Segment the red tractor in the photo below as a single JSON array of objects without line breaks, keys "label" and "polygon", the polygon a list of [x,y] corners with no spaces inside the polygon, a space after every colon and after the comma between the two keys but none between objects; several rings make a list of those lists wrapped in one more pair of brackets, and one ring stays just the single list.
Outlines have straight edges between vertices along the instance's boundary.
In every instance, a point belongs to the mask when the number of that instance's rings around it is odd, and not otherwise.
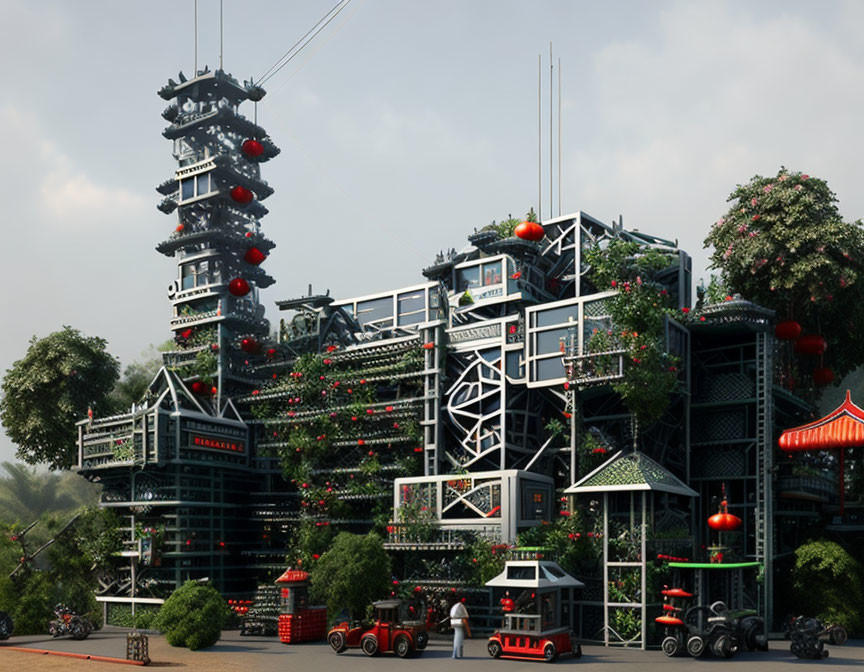
[{"label": "red tractor", "polygon": [[428,642],[428,635],[425,625],[420,621],[407,621],[407,603],[402,600],[386,600],[374,603],[375,621],[371,628],[363,626],[351,627],[348,622],[343,622],[331,629],[326,638],[336,653],[341,653],[348,648],[359,648],[368,656],[375,656],[381,653],[394,651],[401,659],[423,652]]}]

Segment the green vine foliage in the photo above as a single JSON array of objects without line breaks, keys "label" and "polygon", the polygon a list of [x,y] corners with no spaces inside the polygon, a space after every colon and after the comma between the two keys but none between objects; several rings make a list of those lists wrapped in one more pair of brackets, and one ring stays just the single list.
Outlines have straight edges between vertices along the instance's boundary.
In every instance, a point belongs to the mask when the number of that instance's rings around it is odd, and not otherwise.
[{"label": "green vine foliage", "polygon": [[482,229],[484,231],[494,231],[502,238],[506,238],[514,236],[516,227],[523,221],[537,222],[537,217],[532,207],[527,214],[526,212],[525,221],[518,218],[514,218],[508,215],[508,218],[498,223],[493,222]]},{"label": "green vine foliage", "polygon": [[728,199],[732,204],[727,213],[715,223],[705,241],[705,247],[713,247],[711,265],[718,269],[729,291],[739,293],[745,298],[775,311],[780,319],[796,319],[809,331],[823,331],[830,344],[829,354],[835,370],[840,376],[864,362],[864,340],[860,331],[864,322],[864,230],[860,221],[845,223],[840,216],[835,195],[824,180],[783,168],[773,177],[754,176],[747,184],[737,186]]},{"label": "green vine foliage", "polygon": [[[588,341],[588,352],[601,353],[616,349],[625,350],[625,362],[623,378],[613,384],[627,409],[646,425],[651,424],[662,416],[669,404],[678,380],[677,365],[679,360],[665,351],[665,324],[667,317],[675,314],[671,296],[667,289],[652,279],[657,272],[670,267],[670,257],[657,250],[642,247],[635,243],[615,240],[605,249],[596,247],[586,252],[587,260],[591,267],[591,279],[597,288],[618,290],[616,294],[606,300],[613,327],[607,330],[595,329]],[[606,366],[613,368],[613,360],[607,355]],[[601,358],[597,365],[605,365]]]}]

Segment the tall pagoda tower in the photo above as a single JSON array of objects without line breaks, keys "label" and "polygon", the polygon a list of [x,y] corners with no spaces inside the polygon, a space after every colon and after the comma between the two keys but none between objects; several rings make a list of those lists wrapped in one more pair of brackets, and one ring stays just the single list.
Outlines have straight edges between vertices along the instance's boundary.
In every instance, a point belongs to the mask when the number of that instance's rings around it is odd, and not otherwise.
[{"label": "tall pagoda tower", "polygon": [[178,163],[174,175],[156,188],[165,197],[157,207],[166,214],[177,213],[177,226],[169,238],[158,245],[156,250],[177,260],[177,277],[169,284],[168,295],[174,309],[170,323],[177,349],[164,355],[166,366],[178,372],[202,403],[207,403],[219,414],[227,399],[254,386],[249,358],[259,358],[270,328],[258,299],[258,290],[275,282],[260,266],[275,245],[260,232],[260,220],[268,212],[262,203],[274,190],[260,177],[260,164],[280,153],[263,129],[240,113],[239,104],[248,100],[257,103],[266,93],[251,81],[242,84],[222,70],[210,71],[206,68],[190,80],[179,74],[180,83],[170,80],[158,93],[171,103],[161,114],[171,123],[162,134],[173,142],[173,154]]}]

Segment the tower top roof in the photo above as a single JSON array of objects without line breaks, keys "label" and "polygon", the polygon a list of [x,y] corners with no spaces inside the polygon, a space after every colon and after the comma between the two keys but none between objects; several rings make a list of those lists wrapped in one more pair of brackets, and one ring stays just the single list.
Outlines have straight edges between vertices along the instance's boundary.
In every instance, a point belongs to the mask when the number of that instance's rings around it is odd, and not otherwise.
[{"label": "tower top roof", "polygon": [[266,92],[263,88],[254,84],[251,80],[241,83],[236,80],[232,75],[221,70],[211,71],[205,67],[203,71],[198,71],[198,75],[188,80],[181,71],[178,76],[180,83],[169,78],[168,83],[157,92],[163,99],[168,100],[183,94],[200,94],[209,93],[239,101],[248,99],[254,101],[262,99]]}]

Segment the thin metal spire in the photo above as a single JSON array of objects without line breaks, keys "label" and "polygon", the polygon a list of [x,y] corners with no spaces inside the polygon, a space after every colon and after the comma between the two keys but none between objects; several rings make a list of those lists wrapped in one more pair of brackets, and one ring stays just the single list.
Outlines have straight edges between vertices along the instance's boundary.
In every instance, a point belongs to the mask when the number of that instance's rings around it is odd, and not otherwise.
[{"label": "thin metal spire", "polygon": [[223,71],[223,56],[224,52],[223,35],[223,0],[220,0],[220,12],[219,16],[220,20],[220,26],[219,30],[220,40],[219,65],[219,69]]},{"label": "thin metal spire", "polygon": [[541,93],[542,67],[541,62],[542,56],[538,53],[538,214],[537,212],[538,221],[542,221],[542,122]]},{"label": "thin metal spire", "polygon": [[562,104],[561,99],[561,61],[559,56],[558,63],[558,215],[561,216],[562,212],[562,195],[561,191],[562,173],[562,167],[561,144],[562,146],[561,133],[562,125],[561,108]]},{"label": "thin metal spire", "polygon": [[550,198],[549,202],[550,218],[554,218],[554,200],[553,193],[554,179],[553,164],[554,156],[553,145],[554,141],[553,124],[553,95],[554,91],[553,82],[554,67],[552,55],[552,42],[550,41],[549,49],[550,57],[550,106],[549,111],[550,131],[550,152],[549,156],[550,168],[549,181],[550,179]]},{"label": "thin metal spire", "polygon": [[197,0],[194,0],[194,61],[193,78],[197,77],[198,65],[197,67],[198,59],[198,4]]}]

